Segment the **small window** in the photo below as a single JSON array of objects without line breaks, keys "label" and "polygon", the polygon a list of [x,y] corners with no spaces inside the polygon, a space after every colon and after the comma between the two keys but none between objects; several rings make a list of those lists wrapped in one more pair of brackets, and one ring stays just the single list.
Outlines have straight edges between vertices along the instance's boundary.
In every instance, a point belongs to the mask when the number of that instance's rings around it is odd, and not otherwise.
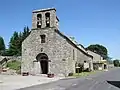
[{"label": "small window", "polygon": [[87,61],[84,61],[85,64]]},{"label": "small window", "polygon": [[40,35],[41,39],[41,43],[45,43],[45,40],[46,36],[44,35]]}]

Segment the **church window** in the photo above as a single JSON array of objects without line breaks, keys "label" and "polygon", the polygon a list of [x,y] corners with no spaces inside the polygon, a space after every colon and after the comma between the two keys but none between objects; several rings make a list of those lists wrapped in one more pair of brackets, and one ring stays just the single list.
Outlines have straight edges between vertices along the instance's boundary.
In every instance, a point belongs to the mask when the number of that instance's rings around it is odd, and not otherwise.
[{"label": "church window", "polygon": [[45,43],[45,40],[46,36],[44,35],[40,35],[41,39],[41,43]]}]

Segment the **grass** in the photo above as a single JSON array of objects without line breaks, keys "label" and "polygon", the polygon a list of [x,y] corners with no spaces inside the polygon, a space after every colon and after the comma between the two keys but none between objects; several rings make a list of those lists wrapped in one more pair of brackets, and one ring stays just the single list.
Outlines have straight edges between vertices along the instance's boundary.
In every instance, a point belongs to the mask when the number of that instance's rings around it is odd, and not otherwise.
[{"label": "grass", "polygon": [[83,77],[88,76],[92,74],[94,74],[100,71],[92,71],[90,72],[84,72],[78,73],[74,73],[72,77]]},{"label": "grass", "polygon": [[14,61],[11,61],[7,63],[7,67],[9,67],[9,68],[17,71],[20,70],[21,64],[21,62],[16,60],[12,60]]},{"label": "grass", "polygon": [[94,72],[82,72],[80,73],[75,73],[72,75],[76,77],[87,76],[91,74],[96,73]]}]

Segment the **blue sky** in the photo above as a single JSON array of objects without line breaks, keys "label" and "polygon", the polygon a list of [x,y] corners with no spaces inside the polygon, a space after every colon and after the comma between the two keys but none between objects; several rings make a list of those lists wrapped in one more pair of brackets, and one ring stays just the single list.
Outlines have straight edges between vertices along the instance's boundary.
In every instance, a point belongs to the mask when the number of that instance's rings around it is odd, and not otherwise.
[{"label": "blue sky", "polygon": [[0,36],[2,36],[5,40],[6,45],[8,45],[9,40],[14,31],[22,31],[24,26],[28,25],[30,29],[31,27],[31,22],[32,14],[32,10],[37,9],[45,8],[54,7],[57,9],[57,14],[60,20],[60,31],[69,36],[74,36],[78,42],[82,44],[86,47],[91,44],[100,44],[106,46],[109,52],[109,56],[111,57],[120,59],[120,53],[119,55],[120,45],[120,0],[1,0],[0,5]]}]

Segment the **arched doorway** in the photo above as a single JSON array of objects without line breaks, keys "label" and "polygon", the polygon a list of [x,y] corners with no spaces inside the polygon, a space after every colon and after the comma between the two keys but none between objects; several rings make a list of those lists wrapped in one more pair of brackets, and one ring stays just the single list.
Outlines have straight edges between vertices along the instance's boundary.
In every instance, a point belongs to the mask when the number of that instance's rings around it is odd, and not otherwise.
[{"label": "arched doorway", "polygon": [[38,62],[40,62],[42,74],[47,74],[48,72],[48,57],[45,53],[41,53],[37,55],[36,58]]}]

